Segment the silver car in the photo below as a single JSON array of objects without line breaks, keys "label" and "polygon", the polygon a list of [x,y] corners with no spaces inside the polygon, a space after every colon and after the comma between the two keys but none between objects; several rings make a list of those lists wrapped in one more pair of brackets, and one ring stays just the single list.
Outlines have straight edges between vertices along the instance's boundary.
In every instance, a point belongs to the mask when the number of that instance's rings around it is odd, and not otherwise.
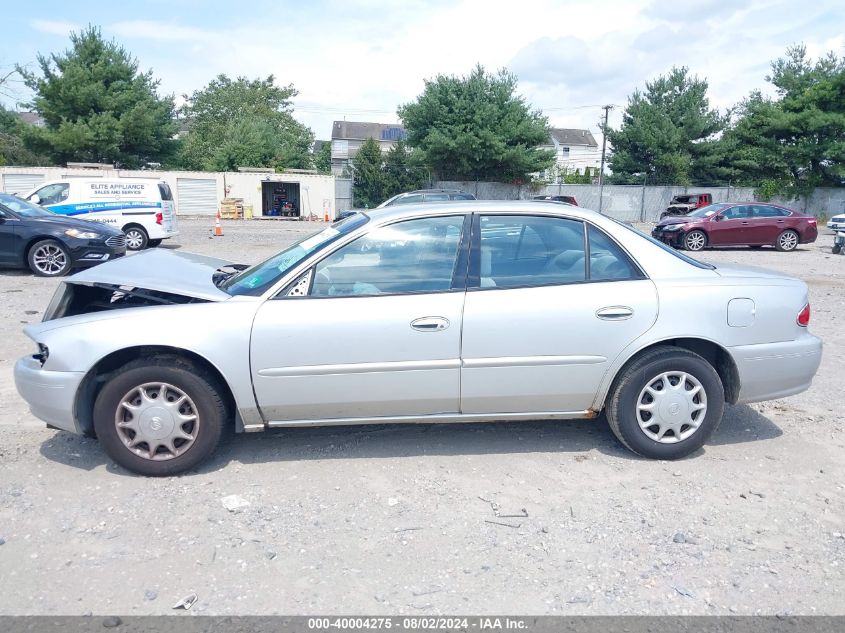
[{"label": "silver car", "polygon": [[614,434],[630,449],[649,458],[678,459],[700,449],[721,421],[725,403],[745,403],[784,397],[807,389],[820,363],[822,342],[809,332],[808,289],[803,282],[762,270],[700,263],[621,223],[576,207],[538,202],[454,202],[392,207],[353,215],[249,268],[202,256],[154,250],[96,267],[62,281],[42,322],[24,329],[38,349],[15,364],[16,386],[35,414],[53,428],[95,436],[115,462],[140,474],[167,475],[193,468],[211,454],[227,424],[246,432],[294,426],[592,418],[604,413]]}]

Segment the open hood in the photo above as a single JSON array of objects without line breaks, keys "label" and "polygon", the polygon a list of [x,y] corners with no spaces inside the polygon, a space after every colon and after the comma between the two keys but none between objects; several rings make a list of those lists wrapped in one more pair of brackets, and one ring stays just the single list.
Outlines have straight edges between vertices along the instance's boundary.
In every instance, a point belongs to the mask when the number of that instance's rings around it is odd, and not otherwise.
[{"label": "open hood", "polygon": [[228,261],[196,254],[177,252],[160,248],[154,248],[135,255],[123,257],[82,271],[66,279],[65,284],[104,284],[122,287],[133,287],[213,301],[223,300],[229,298],[228,294],[221,290],[214,284],[213,275],[217,269],[230,265]]},{"label": "open hood", "polygon": [[180,253],[162,249],[154,249],[136,255],[123,257],[94,267],[67,278],[60,285],[45,313],[43,322],[65,317],[126,308],[223,301],[231,298],[229,294],[219,289],[214,282],[215,271],[233,265],[224,260],[190,253]]}]

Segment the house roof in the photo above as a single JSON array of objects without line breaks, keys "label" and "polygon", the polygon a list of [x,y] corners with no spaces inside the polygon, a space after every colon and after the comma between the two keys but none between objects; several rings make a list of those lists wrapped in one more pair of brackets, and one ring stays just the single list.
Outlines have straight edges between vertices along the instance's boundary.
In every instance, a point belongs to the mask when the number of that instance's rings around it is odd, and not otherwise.
[{"label": "house roof", "polygon": [[44,127],[45,123],[44,119],[36,112],[19,112],[18,116],[20,120],[29,125],[33,125],[37,127]]},{"label": "house roof", "polygon": [[406,133],[400,124],[389,124],[366,122],[342,121],[334,121],[332,131],[332,139],[345,139],[364,140],[372,138],[378,141],[394,141],[406,138]]},{"label": "house roof", "polygon": [[577,145],[598,147],[598,144],[590,131],[585,129],[551,128],[551,137],[561,145]]}]

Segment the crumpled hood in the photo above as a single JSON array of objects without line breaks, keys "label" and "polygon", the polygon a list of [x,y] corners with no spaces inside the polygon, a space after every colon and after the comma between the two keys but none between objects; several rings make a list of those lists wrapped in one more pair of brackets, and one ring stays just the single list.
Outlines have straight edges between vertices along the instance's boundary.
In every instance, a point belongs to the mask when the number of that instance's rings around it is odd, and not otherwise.
[{"label": "crumpled hood", "polygon": [[698,220],[698,218],[693,218],[686,216],[670,216],[660,220],[657,224],[659,226],[666,226],[670,225],[683,224],[691,222]]},{"label": "crumpled hood", "polygon": [[228,261],[187,252],[177,252],[163,248],[154,248],[135,255],[126,256],[82,271],[66,279],[65,283],[98,284],[105,284],[146,289],[214,301],[219,301],[231,298],[228,294],[217,287],[213,281],[213,274],[219,268],[229,265]]}]

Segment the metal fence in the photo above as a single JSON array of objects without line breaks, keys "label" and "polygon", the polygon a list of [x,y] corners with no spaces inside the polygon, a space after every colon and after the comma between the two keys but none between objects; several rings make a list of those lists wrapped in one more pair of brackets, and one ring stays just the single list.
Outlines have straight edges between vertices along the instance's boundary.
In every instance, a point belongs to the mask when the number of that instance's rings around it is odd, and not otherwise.
[{"label": "metal fence", "polygon": [[338,212],[344,210],[353,208],[353,178],[347,178],[335,177],[335,208]]},{"label": "metal fence", "polygon": [[[633,222],[656,222],[675,195],[702,193],[711,193],[714,202],[743,201],[755,200],[754,189],[749,187],[691,187],[616,185],[604,185],[602,193],[602,212],[619,220]],[[520,185],[492,182],[454,181],[440,181],[433,184],[435,188],[458,189],[472,193],[480,200],[509,200],[528,199],[538,195],[565,195],[574,196],[581,207],[599,210],[599,185],[544,185],[540,186]],[[845,188],[819,188],[808,198],[790,199],[775,197],[771,202],[801,211],[829,217],[845,210]]]}]

